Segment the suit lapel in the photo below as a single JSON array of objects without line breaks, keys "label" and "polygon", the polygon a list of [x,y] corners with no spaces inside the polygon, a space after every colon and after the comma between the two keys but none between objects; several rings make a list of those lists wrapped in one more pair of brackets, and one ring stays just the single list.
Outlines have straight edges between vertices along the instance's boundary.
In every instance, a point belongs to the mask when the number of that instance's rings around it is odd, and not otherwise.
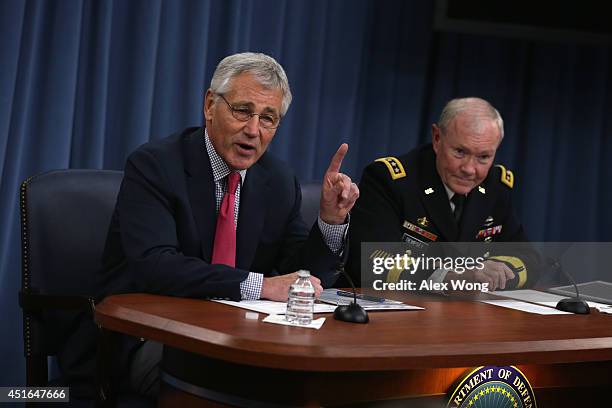
[{"label": "suit lapel", "polygon": [[248,171],[240,193],[240,204],[237,235],[237,250],[236,267],[243,269],[250,269],[264,225],[266,211],[266,197],[270,196],[269,188],[267,184],[268,176],[267,170],[260,163],[255,163]]},{"label": "suit lapel", "polygon": [[183,155],[185,158],[185,169],[187,180],[187,186],[190,203],[201,241],[202,258],[207,262],[211,262],[213,244],[216,225],[216,211],[215,188],[210,161],[204,144],[203,135],[203,129],[201,128],[196,131],[185,138],[183,142]]},{"label": "suit lapel", "polygon": [[458,229],[452,214],[447,194],[443,184],[437,172],[435,164],[435,155],[432,150],[424,155],[419,166],[419,180],[421,181],[420,192],[421,199],[426,210],[433,223],[438,229],[442,237],[447,241],[454,241],[457,239]]}]

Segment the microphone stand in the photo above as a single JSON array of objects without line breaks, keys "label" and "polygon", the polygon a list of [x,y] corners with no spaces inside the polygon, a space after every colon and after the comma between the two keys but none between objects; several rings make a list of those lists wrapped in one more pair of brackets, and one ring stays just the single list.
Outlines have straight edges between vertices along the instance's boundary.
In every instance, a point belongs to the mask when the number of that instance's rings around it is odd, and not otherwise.
[{"label": "microphone stand", "polygon": [[337,270],[339,272],[348,280],[352,288],[353,296],[353,301],[349,305],[338,305],[334,312],[334,318],[341,321],[353,323],[358,323],[365,324],[369,322],[368,314],[362,306],[358,304],[356,290],[355,286],[350,276],[345,270],[345,265],[348,258],[348,230],[343,239],[343,249],[342,258],[338,265]]},{"label": "microphone stand", "polygon": [[556,308],[559,310],[577,314],[590,314],[590,308],[586,302],[580,298],[579,291],[577,286],[571,275],[563,269],[561,265],[558,261],[554,261],[551,266],[556,269],[562,272],[569,280],[574,287],[576,294],[576,296],[572,298],[566,298],[562,299],[557,303]]}]

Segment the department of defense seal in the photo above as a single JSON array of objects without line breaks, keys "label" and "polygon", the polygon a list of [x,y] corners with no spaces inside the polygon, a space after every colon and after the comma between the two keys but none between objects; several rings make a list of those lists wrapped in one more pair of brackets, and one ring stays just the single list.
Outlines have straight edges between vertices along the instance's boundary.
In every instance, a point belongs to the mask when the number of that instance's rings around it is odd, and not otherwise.
[{"label": "department of defense seal", "polygon": [[503,408],[537,408],[533,389],[524,374],[514,366],[482,366],[467,374],[454,390],[447,405],[448,408],[486,408],[490,407]]}]

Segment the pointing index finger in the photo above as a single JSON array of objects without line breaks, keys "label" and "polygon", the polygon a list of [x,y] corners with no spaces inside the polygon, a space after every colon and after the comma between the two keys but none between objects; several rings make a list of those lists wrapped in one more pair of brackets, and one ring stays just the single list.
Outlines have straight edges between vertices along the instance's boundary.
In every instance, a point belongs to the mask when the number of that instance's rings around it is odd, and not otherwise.
[{"label": "pointing index finger", "polygon": [[348,150],[348,144],[344,143],[342,143],[333,157],[328,168],[327,173],[332,172],[336,173],[340,171],[341,165],[344,158]]}]

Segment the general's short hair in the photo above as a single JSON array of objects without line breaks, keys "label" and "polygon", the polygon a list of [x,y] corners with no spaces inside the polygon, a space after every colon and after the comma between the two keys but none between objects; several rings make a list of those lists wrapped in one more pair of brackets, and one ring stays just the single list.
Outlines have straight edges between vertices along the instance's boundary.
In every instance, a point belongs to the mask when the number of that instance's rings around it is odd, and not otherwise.
[{"label": "general's short hair", "polygon": [[501,138],[504,138],[504,123],[500,114],[496,108],[486,100],[476,97],[468,97],[464,98],[458,98],[450,100],[443,109],[438,120],[438,126],[444,135],[451,122],[459,113],[470,110],[476,113],[476,117],[480,118],[484,117],[492,120],[496,122],[500,131]]}]

